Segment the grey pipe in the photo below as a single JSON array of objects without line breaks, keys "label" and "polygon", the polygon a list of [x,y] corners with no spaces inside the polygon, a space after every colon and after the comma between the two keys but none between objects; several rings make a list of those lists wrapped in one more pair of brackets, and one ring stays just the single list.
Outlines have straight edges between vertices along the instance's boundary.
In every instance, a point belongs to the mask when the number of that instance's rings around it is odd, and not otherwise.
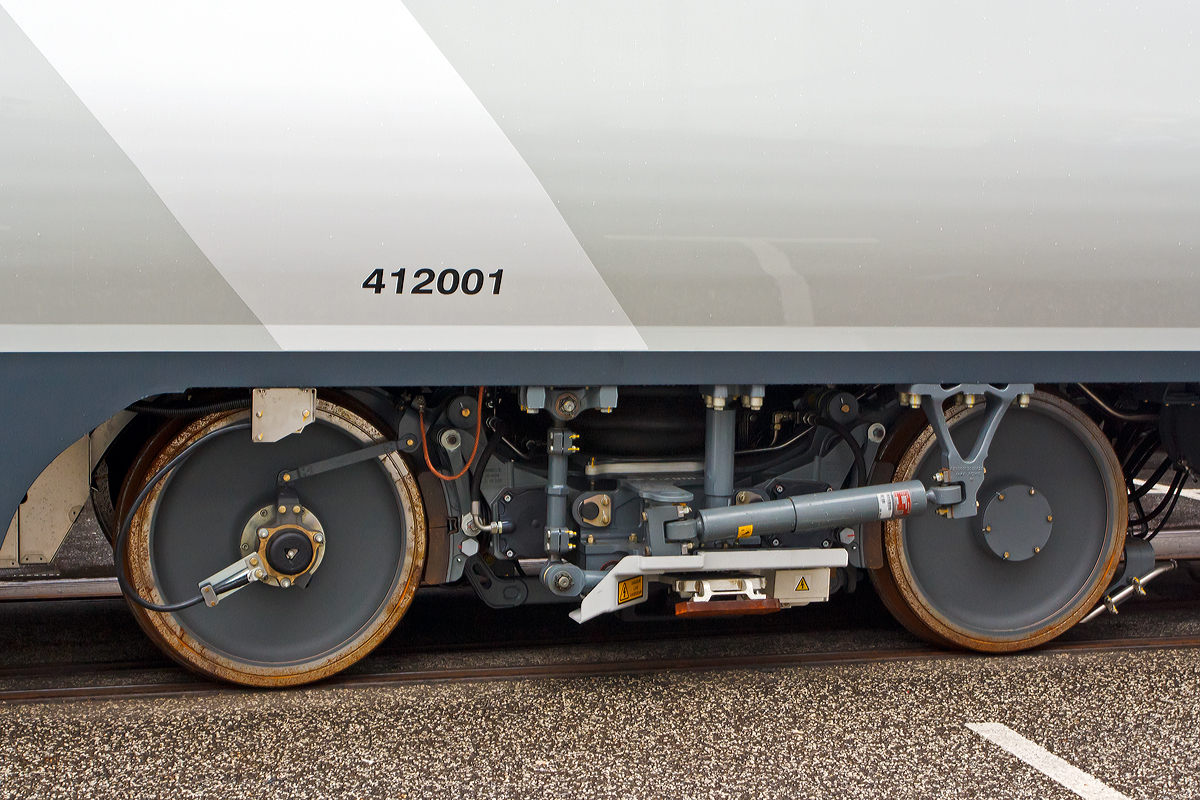
[{"label": "grey pipe", "polygon": [[552,428],[548,434],[548,479],[546,487],[547,499],[547,507],[546,528],[552,531],[568,529],[568,489],[567,485],[568,467],[568,456],[571,439],[570,431],[563,428]]},{"label": "grey pipe", "polygon": [[736,410],[733,408],[707,409],[705,447],[704,488],[704,504],[706,508],[719,508],[728,506],[732,503],[734,479],[734,461],[736,430]]}]

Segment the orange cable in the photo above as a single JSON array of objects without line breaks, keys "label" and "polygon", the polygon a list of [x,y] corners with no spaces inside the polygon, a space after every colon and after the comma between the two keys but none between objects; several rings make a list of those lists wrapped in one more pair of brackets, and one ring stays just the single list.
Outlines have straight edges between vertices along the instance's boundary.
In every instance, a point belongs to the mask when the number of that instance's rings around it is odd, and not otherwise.
[{"label": "orange cable", "polygon": [[454,481],[465,475],[475,460],[481,435],[483,413],[482,409],[485,387],[480,385],[477,404],[477,422],[474,440],[474,445],[470,456],[463,468],[459,472],[452,476],[443,475],[432,465],[427,444],[427,432],[425,427],[423,414],[424,408],[423,404],[418,408],[422,447],[425,462],[428,468],[435,476],[444,481]]}]

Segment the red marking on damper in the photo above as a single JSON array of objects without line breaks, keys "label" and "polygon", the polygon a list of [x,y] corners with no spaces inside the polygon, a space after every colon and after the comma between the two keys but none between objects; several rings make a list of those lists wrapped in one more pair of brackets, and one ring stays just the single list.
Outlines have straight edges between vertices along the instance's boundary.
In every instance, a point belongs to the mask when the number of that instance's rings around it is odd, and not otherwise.
[{"label": "red marking on damper", "polygon": [[912,510],[912,501],[911,492],[906,490],[892,492],[894,502],[895,516],[906,516],[910,514]]}]

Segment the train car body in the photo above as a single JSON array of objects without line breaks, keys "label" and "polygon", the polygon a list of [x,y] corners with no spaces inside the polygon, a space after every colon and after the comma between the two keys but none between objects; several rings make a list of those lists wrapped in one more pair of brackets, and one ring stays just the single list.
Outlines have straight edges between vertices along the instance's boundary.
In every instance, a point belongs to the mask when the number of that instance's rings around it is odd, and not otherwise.
[{"label": "train car body", "polygon": [[[1189,457],[1200,458],[1194,382],[1200,381],[1200,55],[1190,40],[1200,15],[1190,4],[1012,3],[985,9],[949,3],[702,2],[211,4],[189,8],[131,0],[100,5],[0,0],[0,513],[12,521],[0,558],[31,565],[54,554],[20,546],[22,522],[92,502],[113,540],[142,625],[175,657],[209,674],[249,683],[302,683],[352,663],[392,628],[418,584],[468,579],[488,603],[567,602],[582,619],[664,586],[695,613],[800,605],[870,577],[905,625],[941,643],[995,650],[1031,646],[1069,627],[1104,596],[1124,547],[1134,476],[1155,452],[1186,479]],[[320,610],[320,634],[263,625],[321,584],[368,586],[362,608]],[[989,604],[1021,585],[1037,598],[990,613],[966,601],[972,584]],[[30,490],[46,473],[83,475],[84,492]],[[211,606],[165,613],[145,607],[181,601],[207,579]],[[200,569],[216,529],[230,572]],[[223,580],[263,583],[219,600]],[[377,533],[349,544],[345,529],[365,524]]]}]

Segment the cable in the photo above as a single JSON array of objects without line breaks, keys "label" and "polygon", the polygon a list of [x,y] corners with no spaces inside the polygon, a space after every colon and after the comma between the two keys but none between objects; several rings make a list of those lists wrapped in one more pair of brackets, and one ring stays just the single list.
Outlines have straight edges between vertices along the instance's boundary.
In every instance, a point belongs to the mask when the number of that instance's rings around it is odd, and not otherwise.
[{"label": "cable", "polygon": [[1184,476],[1184,480],[1180,481],[1178,488],[1174,491],[1174,495],[1169,506],[1165,512],[1162,519],[1151,534],[1145,537],[1146,541],[1152,541],[1164,527],[1169,520],[1182,493],[1184,484],[1186,483],[1186,471],[1181,469],[1180,474]]},{"label": "cable", "polygon": [[[1132,501],[1141,498],[1151,490],[1163,476],[1172,463],[1172,461],[1169,457],[1164,459],[1160,465],[1155,471],[1141,486],[1130,492],[1130,500]],[[1131,475],[1130,482],[1132,484],[1133,478]]]},{"label": "cable", "polygon": [[250,398],[244,398],[188,407],[159,407],[143,401],[136,402],[127,407],[127,410],[148,415],[175,418],[194,416],[199,416],[226,411],[240,410],[251,406]]},{"label": "cable", "polygon": [[151,491],[169,472],[188,458],[202,442],[230,432],[249,429],[250,421],[234,424],[206,433],[169,461],[153,475],[136,497],[125,520],[120,524],[114,546],[114,558],[119,586],[126,597],[144,609],[165,613],[179,611],[204,602],[203,595],[198,595],[183,602],[172,604],[156,604],[142,598],[127,581],[124,574],[125,570],[124,555],[127,538],[131,528],[133,519]]},{"label": "cable", "polygon": [[431,473],[438,478],[447,482],[457,480],[467,473],[475,459],[478,449],[479,441],[482,430],[482,406],[485,387],[479,386],[477,405],[477,422],[473,448],[470,456],[460,471],[452,476],[444,475],[433,466],[430,458],[427,440],[427,432],[424,422],[424,405],[420,405],[418,409],[422,448],[425,462]]},{"label": "cable", "polygon": [[[1186,477],[1186,470],[1177,469],[1176,474],[1162,501],[1148,514],[1143,513],[1139,516],[1129,520],[1130,523],[1141,525],[1146,524],[1158,517],[1163,511],[1171,500],[1172,496],[1181,490]],[[1141,498],[1137,498],[1135,502],[1140,506],[1140,502]]]},{"label": "cable", "polygon": [[1087,386],[1081,383],[1075,384],[1106,414],[1118,420],[1129,422],[1149,422],[1158,420],[1158,414],[1130,414],[1119,411],[1105,403],[1100,397]]}]

